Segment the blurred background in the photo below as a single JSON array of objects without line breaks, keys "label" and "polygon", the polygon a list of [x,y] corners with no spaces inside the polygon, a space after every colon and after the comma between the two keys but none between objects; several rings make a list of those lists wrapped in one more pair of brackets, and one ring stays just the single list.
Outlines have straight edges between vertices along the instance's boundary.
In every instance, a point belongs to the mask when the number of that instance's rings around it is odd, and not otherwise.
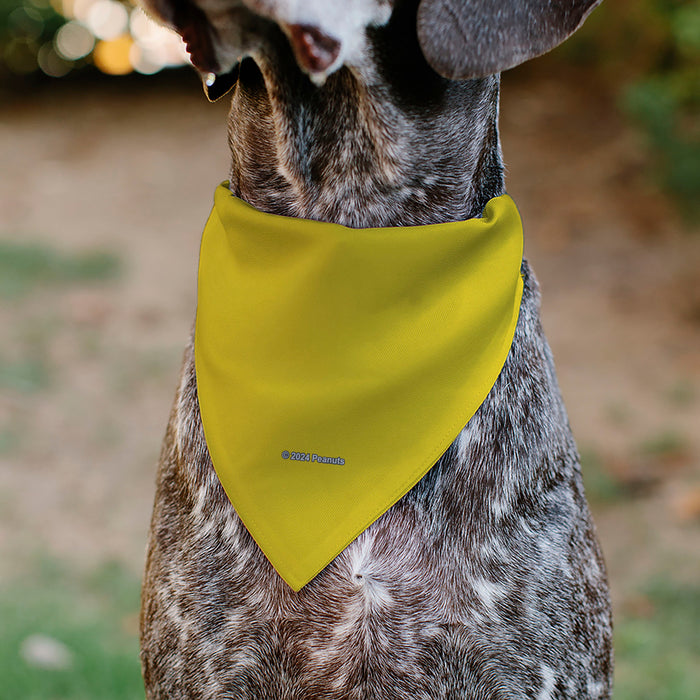
[{"label": "blurred background", "polygon": [[[116,0],[0,0],[0,551],[0,699],[142,699],[137,636],[140,579],[160,443],[177,380],[181,354],[194,317],[198,243],[216,184],[227,177],[226,103],[208,104],[178,38],[152,24],[139,9]],[[698,700],[700,676],[700,2],[676,0],[607,0],[576,37],[558,50],[503,76],[501,125],[509,188],[523,213],[527,255],[539,277],[543,293],[543,317],[581,455],[586,486],[608,562],[616,617],[616,697],[620,700]]]}]

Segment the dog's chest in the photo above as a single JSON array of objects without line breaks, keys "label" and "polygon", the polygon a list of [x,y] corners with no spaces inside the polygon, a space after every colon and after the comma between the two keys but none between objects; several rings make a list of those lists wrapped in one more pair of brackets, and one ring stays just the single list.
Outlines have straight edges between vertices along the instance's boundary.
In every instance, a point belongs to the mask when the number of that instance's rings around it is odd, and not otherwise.
[{"label": "dog's chest", "polygon": [[166,445],[153,530],[152,565],[146,584],[159,589],[150,617],[149,633],[166,644],[184,676],[199,687],[212,689],[205,697],[296,698],[605,697],[609,623],[604,571],[581,486],[575,450],[552,370],[548,349],[539,329],[535,284],[525,267],[525,295],[512,352],[491,394],[443,458],[400,502],[381,517],[299,593],[293,593],[274,572],[230,506],[210,465],[201,429],[191,355],[187,361],[173,422],[170,448]]}]

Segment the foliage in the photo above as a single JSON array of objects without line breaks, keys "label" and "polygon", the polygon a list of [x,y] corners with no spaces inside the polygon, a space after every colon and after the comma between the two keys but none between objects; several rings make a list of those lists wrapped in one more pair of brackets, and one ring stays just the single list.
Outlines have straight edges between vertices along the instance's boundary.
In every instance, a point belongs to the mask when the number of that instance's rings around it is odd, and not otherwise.
[{"label": "foliage", "polygon": [[644,127],[652,145],[658,153],[658,166],[662,184],[678,197],[693,218],[700,213],[699,199],[700,195],[700,3],[676,6],[667,16],[667,39],[664,53],[650,74],[631,83],[623,93],[623,106]]},{"label": "foliage", "polygon": [[618,92],[623,110],[641,126],[655,155],[655,170],[659,183],[677,198],[682,207],[691,218],[700,215],[700,4],[697,0],[607,0],[591,17],[577,38],[565,46],[561,54],[565,59],[594,66],[600,69],[601,74]]}]

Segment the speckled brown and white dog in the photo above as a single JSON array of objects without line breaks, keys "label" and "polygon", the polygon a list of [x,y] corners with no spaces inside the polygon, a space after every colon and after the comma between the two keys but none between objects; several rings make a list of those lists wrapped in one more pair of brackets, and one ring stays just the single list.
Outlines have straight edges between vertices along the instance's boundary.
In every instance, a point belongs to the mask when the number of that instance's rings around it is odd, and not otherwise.
[{"label": "speckled brown and white dog", "polygon": [[[441,459],[411,491],[372,525],[300,592],[294,593],[275,572],[243,526],[213,471],[200,419],[191,342],[162,451],[144,585],[141,630],[143,670],[148,698],[335,699],[589,699],[610,697],[612,664],[610,607],[604,566],[582,487],[579,460],[540,323],[538,285],[524,261],[524,295],[512,350],[490,395]],[[229,123],[231,192],[263,211],[363,227],[398,226],[453,221],[478,216],[489,199],[505,192],[497,122],[500,71],[548,50],[573,32],[599,0],[270,0],[146,0],[148,10],[183,34],[195,65],[208,80],[211,97],[235,86]]]}]

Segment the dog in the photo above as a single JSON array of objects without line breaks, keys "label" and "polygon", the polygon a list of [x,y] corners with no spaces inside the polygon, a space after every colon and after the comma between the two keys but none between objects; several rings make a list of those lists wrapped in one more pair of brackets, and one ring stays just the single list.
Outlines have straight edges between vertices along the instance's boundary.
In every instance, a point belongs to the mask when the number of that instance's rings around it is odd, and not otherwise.
[{"label": "dog", "polygon": [[[522,262],[523,295],[513,342],[504,366],[486,399],[449,448],[421,480],[297,593],[280,578],[243,525],[214,472],[201,423],[192,340],[188,347],[161,454],[142,596],[141,655],[147,698],[336,699],[609,699],[612,682],[611,610],[604,563],[584,493],[577,451],[557,384],[552,357],[540,324],[538,283],[526,261]],[[551,49],[575,31],[599,0],[188,0],[144,0],[146,11],[181,34],[212,100],[234,88],[228,128],[231,153],[230,192],[262,212],[335,223],[355,228],[435,224],[479,217],[489,200],[506,192],[497,120],[500,72]]]}]

